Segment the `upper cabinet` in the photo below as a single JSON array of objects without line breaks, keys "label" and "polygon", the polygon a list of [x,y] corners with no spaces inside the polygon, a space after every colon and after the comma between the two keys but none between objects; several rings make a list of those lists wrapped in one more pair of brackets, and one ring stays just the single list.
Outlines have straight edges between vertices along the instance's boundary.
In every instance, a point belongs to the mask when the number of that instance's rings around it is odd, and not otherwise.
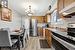
[{"label": "upper cabinet", "polygon": [[51,21],[51,14],[49,13],[48,12],[45,16],[45,23],[50,23]]},{"label": "upper cabinet", "polygon": [[46,17],[44,16],[33,16],[30,18],[35,19],[37,19],[38,23],[46,23]]},{"label": "upper cabinet", "polygon": [[72,3],[75,2],[75,0],[64,0],[64,7],[66,7]]},{"label": "upper cabinet", "polygon": [[58,0],[58,7],[59,11],[65,8],[74,2],[75,2],[75,0]]},{"label": "upper cabinet", "polygon": [[58,0],[58,9],[59,11],[63,9],[64,7],[64,0]]},{"label": "upper cabinet", "polygon": [[58,7],[58,12],[60,17],[63,16],[64,17],[71,18],[71,15],[72,17],[75,13],[74,14],[75,10],[75,0],[58,0],[58,2],[57,7],[58,5],[57,9]]}]

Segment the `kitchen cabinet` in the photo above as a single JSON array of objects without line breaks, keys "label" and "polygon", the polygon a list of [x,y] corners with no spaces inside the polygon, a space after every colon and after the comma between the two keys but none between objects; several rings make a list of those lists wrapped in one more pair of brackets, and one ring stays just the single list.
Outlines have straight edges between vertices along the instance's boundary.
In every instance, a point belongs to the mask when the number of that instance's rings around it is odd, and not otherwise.
[{"label": "kitchen cabinet", "polygon": [[72,3],[75,2],[75,0],[64,0],[64,7],[66,7]]},{"label": "kitchen cabinet", "polygon": [[47,13],[44,18],[45,18],[45,23],[51,22],[51,13]]},{"label": "kitchen cabinet", "polygon": [[64,0],[58,0],[57,5],[57,9],[58,17],[61,18],[62,14],[58,13],[64,8]]},{"label": "kitchen cabinet", "polygon": [[57,3],[58,7],[59,12],[60,11],[72,3],[75,2],[75,0],[58,0],[58,5]]},{"label": "kitchen cabinet", "polygon": [[59,17],[62,18],[71,18],[71,16],[69,15],[65,16],[61,13],[66,11],[63,10],[66,10],[68,6],[74,2],[75,2],[75,0],[58,0],[57,6],[58,4],[57,8]]},{"label": "kitchen cabinet", "polygon": [[47,16],[44,16],[43,18],[43,22],[46,23],[47,23]]},{"label": "kitchen cabinet", "polygon": [[37,19],[38,23],[45,23],[46,21],[46,17],[44,16],[34,16],[30,17],[33,19]]},{"label": "kitchen cabinet", "polygon": [[43,37],[43,28],[42,27],[38,27],[38,35],[41,37]]},{"label": "kitchen cabinet", "polygon": [[47,29],[45,29],[45,38],[47,41],[50,48],[52,43],[51,41],[52,41],[51,35],[51,31]]},{"label": "kitchen cabinet", "polygon": [[58,0],[58,11],[61,11],[64,7],[64,0]]}]

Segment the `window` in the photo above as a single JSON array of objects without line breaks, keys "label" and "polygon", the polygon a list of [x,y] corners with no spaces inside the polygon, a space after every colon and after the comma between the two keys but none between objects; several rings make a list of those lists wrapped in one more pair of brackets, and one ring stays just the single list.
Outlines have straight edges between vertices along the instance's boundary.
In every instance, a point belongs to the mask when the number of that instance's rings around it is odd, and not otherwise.
[{"label": "window", "polygon": [[51,22],[57,22],[57,16],[58,18],[57,10],[55,10],[51,15]]}]

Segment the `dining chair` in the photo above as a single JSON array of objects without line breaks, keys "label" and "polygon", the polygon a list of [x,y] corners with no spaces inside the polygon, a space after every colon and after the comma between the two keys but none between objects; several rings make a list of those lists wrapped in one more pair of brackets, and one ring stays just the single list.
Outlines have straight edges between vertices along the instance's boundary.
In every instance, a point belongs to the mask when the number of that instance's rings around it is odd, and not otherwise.
[{"label": "dining chair", "polygon": [[20,40],[22,44],[22,49],[24,46],[24,42],[25,38],[24,40],[25,33],[25,29],[22,30],[22,35],[20,36]]},{"label": "dining chair", "polygon": [[[25,35],[25,28],[24,27],[20,29],[23,31],[19,32],[23,34],[20,35],[20,41],[22,45],[22,49],[24,47],[24,43],[25,37],[24,39]],[[12,39],[19,39],[15,36],[11,36]]]},{"label": "dining chair", "polygon": [[18,41],[17,39],[11,39],[9,31],[5,30],[1,30],[3,31],[0,31],[0,48],[10,48],[10,50],[12,50],[12,49],[14,45],[18,47],[18,43],[17,45]]}]

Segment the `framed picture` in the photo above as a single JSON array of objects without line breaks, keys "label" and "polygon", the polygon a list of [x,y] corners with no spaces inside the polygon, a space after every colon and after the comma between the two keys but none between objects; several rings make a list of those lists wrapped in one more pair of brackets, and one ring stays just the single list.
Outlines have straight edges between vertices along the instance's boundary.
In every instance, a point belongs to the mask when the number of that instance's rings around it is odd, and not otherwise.
[{"label": "framed picture", "polygon": [[11,21],[12,15],[12,13],[10,9],[6,8],[2,8],[1,11],[1,20],[6,21]]}]

